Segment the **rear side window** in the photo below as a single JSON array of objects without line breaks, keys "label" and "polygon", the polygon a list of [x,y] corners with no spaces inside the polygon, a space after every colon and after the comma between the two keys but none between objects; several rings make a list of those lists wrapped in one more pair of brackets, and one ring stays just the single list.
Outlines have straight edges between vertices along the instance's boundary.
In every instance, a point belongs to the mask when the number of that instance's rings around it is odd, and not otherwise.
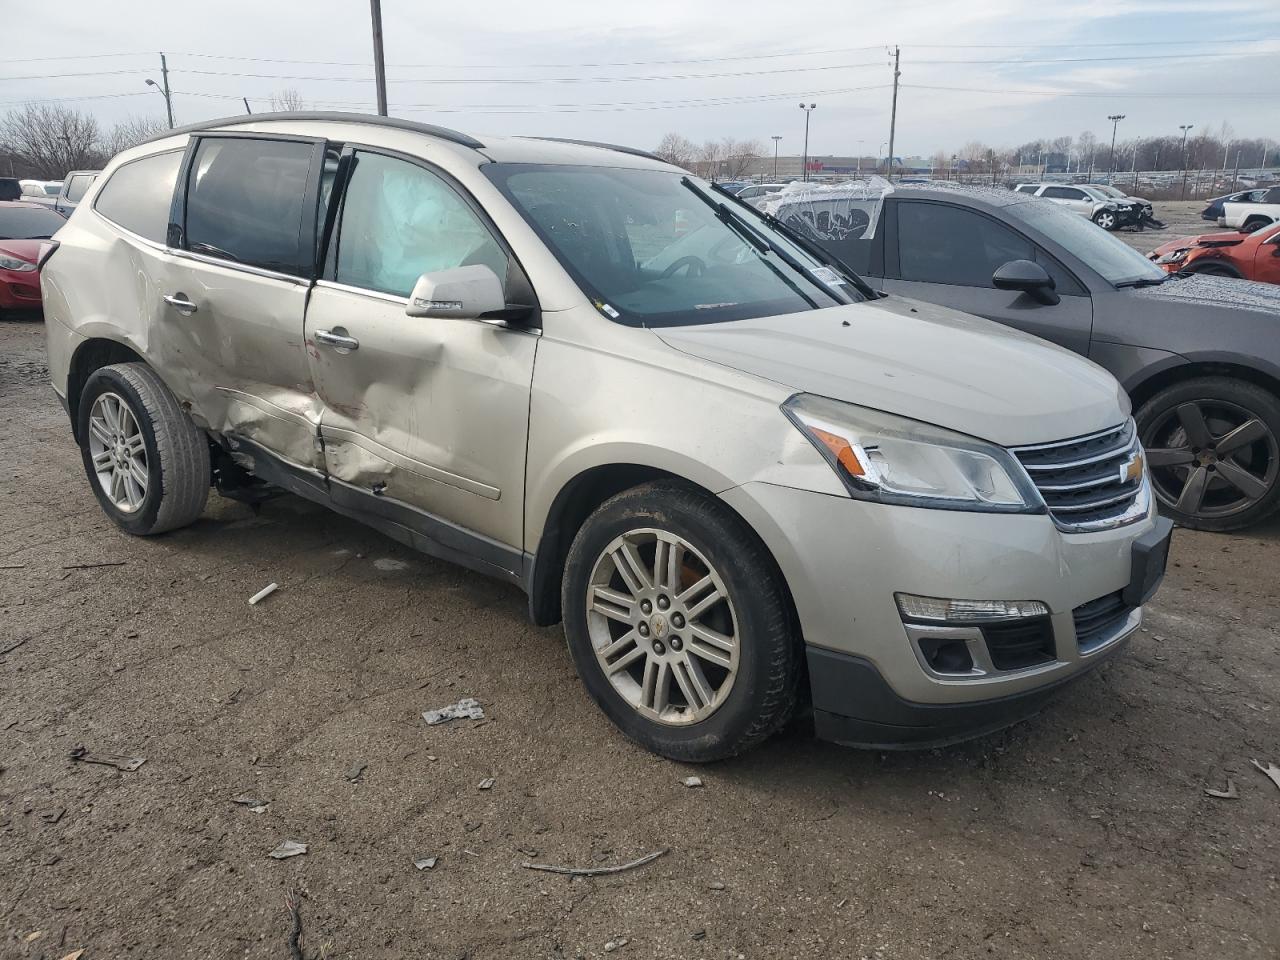
[{"label": "rear side window", "polygon": [[922,202],[898,202],[897,207],[901,280],[978,287],[992,287],[992,275],[1001,266],[1013,260],[1035,258],[1034,248],[1030,241],[1002,224],[969,210],[943,204]]},{"label": "rear side window", "polygon": [[407,298],[422,273],[477,264],[489,266],[504,283],[507,275],[507,255],[470,206],[441,178],[421,167],[402,160],[371,153],[356,152],[354,168],[346,186],[337,241],[334,276],[336,282]]},{"label": "rear side window", "polygon": [[113,173],[98,194],[93,206],[100,215],[127,230],[153,241],[163,243],[166,235],[173,193],[183,155],[183,151],[172,151],[123,164]]},{"label": "rear side window", "polygon": [[1036,185],[1021,185],[1017,187],[1017,191],[1029,194],[1035,194],[1038,188]]},{"label": "rear side window", "polygon": [[288,273],[303,273],[314,260],[309,244],[315,216],[305,217],[313,145],[302,142],[240,138],[216,139],[201,139],[192,164],[186,199],[185,241],[188,249],[211,257]]},{"label": "rear side window", "polygon": [[78,202],[84,195],[97,176],[91,174],[81,174],[72,177],[67,187],[66,199],[71,202]]},{"label": "rear side window", "polygon": [[1064,187],[1047,187],[1040,196],[1052,199],[1057,199],[1078,200],[1085,199],[1085,194],[1081,191],[1077,189]]}]

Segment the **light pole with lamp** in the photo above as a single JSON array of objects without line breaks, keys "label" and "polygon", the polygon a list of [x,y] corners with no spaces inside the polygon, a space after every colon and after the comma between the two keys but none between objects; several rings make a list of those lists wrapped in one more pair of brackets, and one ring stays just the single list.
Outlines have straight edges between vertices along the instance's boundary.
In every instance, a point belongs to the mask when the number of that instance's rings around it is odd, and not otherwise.
[{"label": "light pole with lamp", "polygon": [[773,179],[776,184],[778,177],[778,157],[779,141],[783,138],[779,135],[774,135],[770,138],[775,142],[775,155],[773,169]]},{"label": "light pole with lamp", "polygon": [[803,157],[803,170],[802,181],[809,181],[808,152],[810,114],[816,107],[816,103],[812,103],[806,104],[802,102],[798,105],[805,113],[805,127]]},{"label": "light pole with lamp", "polygon": [[1111,177],[1114,178],[1115,170],[1115,145],[1118,126],[1119,121],[1125,119],[1125,115],[1108,115],[1108,119],[1113,123],[1113,135],[1111,143],[1110,170]]},{"label": "light pole with lamp", "polygon": [[168,80],[167,62],[165,55],[161,52],[162,84],[149,78],[145,80],[146,85],[156,88],[165,99],[166,105],[168,125],[170,129],[174,129],[174,123],[171,96]]}]

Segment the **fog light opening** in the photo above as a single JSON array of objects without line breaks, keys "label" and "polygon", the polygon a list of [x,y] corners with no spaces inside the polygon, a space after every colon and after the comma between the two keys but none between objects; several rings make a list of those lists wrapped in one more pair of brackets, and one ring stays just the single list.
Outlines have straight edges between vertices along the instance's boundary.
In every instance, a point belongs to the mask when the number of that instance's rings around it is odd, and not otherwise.
[{"label": "fog light opening", "polygon": [[922,655],[929,666],[936,674],[969,674],[974,666],[968,645],[965,641],[951,638],[939,637],[923,637],[918,641]]}]

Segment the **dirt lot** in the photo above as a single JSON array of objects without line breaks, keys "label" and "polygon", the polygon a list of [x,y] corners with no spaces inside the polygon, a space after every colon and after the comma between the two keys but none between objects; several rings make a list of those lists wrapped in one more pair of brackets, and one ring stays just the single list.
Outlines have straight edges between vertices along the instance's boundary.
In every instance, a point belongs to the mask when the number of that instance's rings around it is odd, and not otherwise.
[{"label": "dirt lot", "polygon": [[[1280,761],[1279,522],[1237,537],[1179,532],[1167,582],[1132,647],[1033,721],[1000,735],[945,751],[884,755],[813,743],[799,727],[742,759],[698,770],[706,786],[689,790],[680,781],[695,771],[648,755],[618,737],[581,692],[558,630],[529,627],[518,591],[414,554],[353,523],[289,497],[252,510],[215,497],[195,527],[146,542],[118,534],[92,499],[63,414],[47,384],[40,324],[0,321],[0,767],[0,956],[55,960],[84,947],[84,958],[289,958],[286,890],[299,885],[306,955],[336,958],[877,958],[1274,958],[1280,954],[1280,792],[1248,760]],[[598,867],[662,849],[670,852],[646,867],[602,879],[575,879],[522,869],[522,860]],[[419,713],[469,695],[481,700],[488,718],[427,728]],[[147,759],[134,773],[69,760],[73,747]],[[266,855],[287,837],[310,844],[309,854],[280,862]],[[280,591],[252,609],[246,598],[273,580]],[[1232,778],[1240,794],[1234,801],[1204,795]],[[246,793],[270,803],[261,814],[231,801]],[[434,870],[414,869],[419,856],[438,856]]]}]

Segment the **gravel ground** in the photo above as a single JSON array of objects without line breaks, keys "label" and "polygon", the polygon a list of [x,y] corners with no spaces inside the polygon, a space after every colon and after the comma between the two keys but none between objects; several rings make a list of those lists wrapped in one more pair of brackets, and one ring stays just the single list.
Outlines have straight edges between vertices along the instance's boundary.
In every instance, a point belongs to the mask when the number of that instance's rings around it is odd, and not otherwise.
[{"label": "gravel ground", "polygon": [[[1178,533],[1168,579],[1131,647],[1035,719],[1002,734],[946,750],[886,755],[814,743],[800,725],[744,758],[696,770],[649,756],[617,735],[581,691],[558,630],[529,627],[518,591],[414,554],[351,522],[289,497],[253,510],[215,497],[196,526],[148,541],[125,537],[104,518],[89,490],[63,414],[47,385],[41,325],[0,322],[0,726],[0,956],[55,960],[84,947],[83,958],[289,958],[286,894],[296,886],[307,958],[877,958],[1276,958],[1280,949],[1280,791],[1248,762],[1280,759],[1280,711],[1277,707],[1280,522],[1237,536]],[[522,861],[600,867],[665,849],[667,855],[637,870],[594,880],[523,870]],[[482,701],[487,719],[427,728],[419,713],[469,695]],[[69,760],[74,747],[147,759],[133,773]],[[266,855],[285,838],[309,843],[309,854],[280,862]],[[1202,792],[1231,778],[1240,798],[1216,800]],[[246,598],[273,580],[281,589],[255,608]],[[269,804],[258,814],[231,799],[246,794]],[[1179,229],[1124,237],[1158,242]]]}]

